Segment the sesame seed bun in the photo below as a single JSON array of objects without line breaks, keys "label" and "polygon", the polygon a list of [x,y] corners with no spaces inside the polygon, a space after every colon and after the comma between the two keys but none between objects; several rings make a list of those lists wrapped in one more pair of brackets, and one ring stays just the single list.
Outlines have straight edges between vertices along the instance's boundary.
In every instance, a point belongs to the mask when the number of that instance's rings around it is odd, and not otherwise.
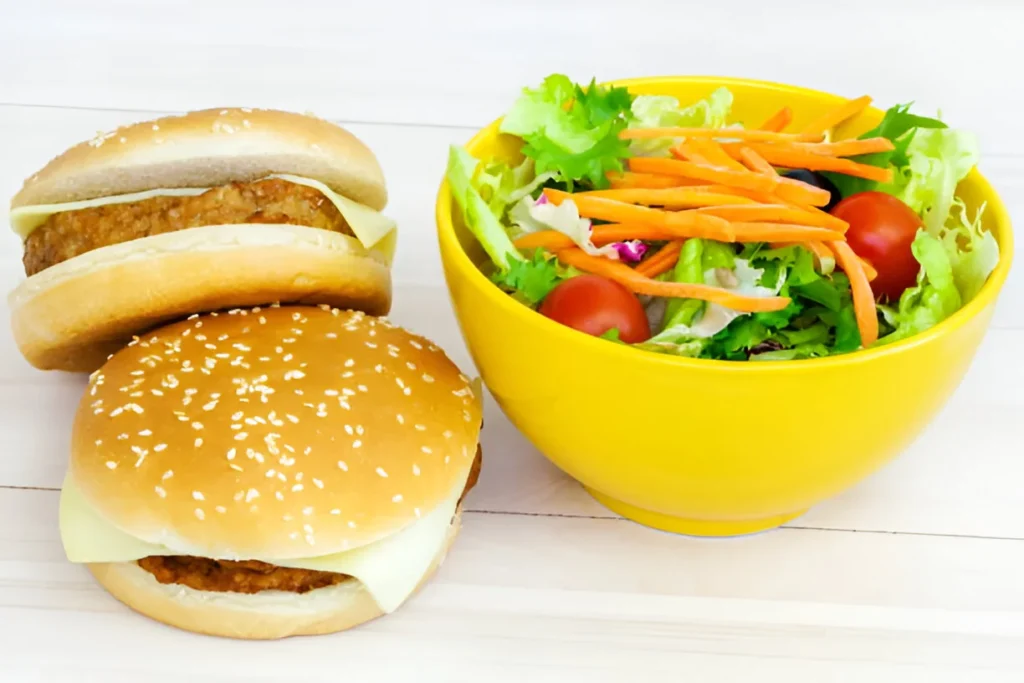
[{"label": "sesame seed bun", "polygon": [[391,307],[391,281],[388,257],[377,249],[366,250],[355,238],[329,231],[292,225],[220,225],[164,233],[95,249],[50,267],[22,282],[8,297],[13,337],[21,353],[36,369],[90,372],[101,366],[109,356],[129,342],[133,335],[197,312],[281,302],[323,304],[366,311],[371,314],[386,314]]},{"label": "sesame seed bun", "polygon": [[216,108],[139,122],[97,136],[67,150],[25,181],[21,191],[11,200],[11,208],[83,200],[160,188],[211,187],[233,182],[249,182],[277,172],[317,179],[339,193],[379,211],[388,202],[384,178],[376,157],[368,147],[342,127],[314,116],[268,109]]},{"label": "sesame seed bun", "polygon": [[[318,589],[302,594],[274,591],[252,594],[202,591],[176,584],[161,584],[135,562],[89,564],[88,568],[100,584],[117,599],[139,613],[174,627],[209,635],[246,639],[277,639],[291,636],[327,634],[352,628],[384,614],[360,581],[348,580],[334,586]],[[461,505],[450,525],[443,547],[417,586],[417,591],[430,579],[442,562],[460,527]]]},{"label": "sesame seed bun", "polygon": [[73,424],[70,475],[86,500],[103,518],[126,533],[183,555],[274,561],[340,552],[365,545],[400,531],[441,504],[466,483],[475,456],[482,416],[480,400],[468,381],[438,347],[379,318],[325,307],[273,307],[199,316],[159,329],[118,352],[91,378]]}]

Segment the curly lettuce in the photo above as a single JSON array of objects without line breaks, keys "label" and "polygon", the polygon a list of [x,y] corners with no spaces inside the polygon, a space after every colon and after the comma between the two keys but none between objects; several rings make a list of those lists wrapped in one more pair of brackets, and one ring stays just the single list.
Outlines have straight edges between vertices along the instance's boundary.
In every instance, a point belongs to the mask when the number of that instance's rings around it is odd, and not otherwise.
[{"label": "curly lettuce", "polygon": [[[733,104],[733,95],[726,87],[719,87],[707,97],[683,108],[674,96],[644,95],[635,98],[631,107],[633,119],[629,124],[629,128],[691,127],[710,128],[720,128],[725,126]],[[664,139],[634,140],[630,145],[630,152],[636,156],[662,156],[667,154],[669,149],[678,140]]]}]

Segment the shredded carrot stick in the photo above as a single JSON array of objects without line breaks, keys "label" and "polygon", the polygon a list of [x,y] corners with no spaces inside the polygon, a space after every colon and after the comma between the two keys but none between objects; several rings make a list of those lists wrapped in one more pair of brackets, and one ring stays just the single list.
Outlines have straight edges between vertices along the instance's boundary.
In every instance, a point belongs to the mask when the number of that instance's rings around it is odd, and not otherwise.
[{"label": "shredded carrot stick", "polygon": [[746,171],[747,168],[727,154],[720,144],[716,141],[711,139],[694,139],[686,141],[686,144],[691,145],[699,152],[713,165],[729,168],[739,171]]},{"label": "shredded carrot stick", "polygon": [[767,162],[763,157],[750,147],[743,146],[739,148],[738,155],[741,161],[751,170],[772,177],[777,177],[779,175],[772,165]]},{"label": "shredded carrot stick", "polygon": [[802,168],[814,171],[830,171],[881,182],[892,182],[892,173],[891,169],[862,164],[846,159],[838,158],[801,150],[797,148],[787,148],[781,145],[761,145],[754,143],[749,146],[772,165],[790,168]]},{"label": "shredded carrot stick", "polygon": [[672,159],[645,157],[634,157],[629,160],[629,168],[634,171],[680,176],[698,179],[713,183],[767,192],[773,192],[779,184],[778,180],[748,171],[737,171]]},{"label": "shredded carrot stick", "polygon": [[649,258],[641,262],[635,269],[635,271],[647,277],[652,278],[656,277],[674,268],[679,258],[683,243],[680,239],[675,241],[669,242]]},{"label": "shredded carrot stick", "polygon": [[871,104],[872,98],[866,95],[845,102],[841,105],[827,112],[803,128],[803,133],[809,135],[820,135],[862,112]]},{"label": "shredded carrot stick", "polygon": [[702,155],[692,144],[688,144],[688,140],[681,143],[670,148],[670,152],[675,159],[706,165],[712,165],[709,159]]},{"label": "shredded carrot stick", "polygon": [[564,263],[585,272],[603,276],[616,281],[637,294],[675,298],[688,298],[706,300],[736,310],[746,312],[765,312],[782,310],[791,303],[789,297],[752,297],[740,295],[725,289],[699,284],[663,282],[649,278],[620,262],[588,255],[578,248],[571,248],[557,252],[558,259]]},{"label": "shredded carrot stick", "polygon": [[725,205],[709,206],[695,209],[699,212],[717,216],[732,221],[742,221],[755,222],[762,221],[781,222],[827,228],[835,232],[845,233],[849,226],[847,222],[824,212],[811,212],[798,208],[784,205],[772,204],[750,204],[748,205]]},{"label": "shredded carrot stick", "polygon": [[863,347],[867,348],[878,339],[878,325],[875,299],[862,262],[846,242],[838,241],[832,245],[839,265],[849,277],[855,313]]},{"label": "shredded carrot stick", "polygon": [[572,197],[597,197],[616,200],[628,203],[677,209],[724,205],[749,204],[757,204],[756,200],[743,196],[726,193],[714,193],[683,187],[681,188],[649,189],[618,189],[589,191],[574,193]]},{"label": "shredded carrot stick", "polygon": [[[669,239],[673,233],[664,229],[647,225],[629,224],[604,224],[593,227],[590,235],[592,243],[599,247],[610,243],[636,239],[647,241],[659,241]],[[553,251],[574,246],[575,244],[570,237],[556,230],[544,230],[526,234],[513,242],[518,249],[529,249],[542,248]]]},{"label": "shredded carrot stick", "polygon": [[860,259],[862,267],[869,282],[870,282],[877,278],[878,274],[877,270],[873,266],[869,261],[861,257]]},{"label": "shredded carrot stick", "polygon": [[544,192],[548,199],[558,206],[566,199],[572,200],[576,205],[582,217],[622,223],[634,223],[663,228],[674,237],[701,237],[726,241],[733,241],[734,237],[727,221],[717,217],[704,215],[693,212],[672,212],[629,204],[605,198],[570,194],[562,191],[546,188]]},{"label": "shredded carrot stick", "polygon": [[885,137],[877,137],[860,140],[849,140],[827,143],[786,143],[790,147],[828,156],[845,157],[889,151],[894,149],[893,143]]},{"label": "shredded carrot stick", "polygon": [[827,205],[831,197],[828,191],[811,185],[792,178],[780,177],[776,180],[780,183],[773,193],[781,200],[799,205],[818,207]]},{"label": "shredded carrot stick", "polygon": [[823,131],[816,133],[800,133],[792,134],[763,130],[755,130],[736,128],[684,128],[668,127],[666,128],[636,128],[623,130],[620,134],[620,139],[653,139],[670,137],[679,138],[707,138],[729,140],[768,141],[777,141],[781,140],[814,142],[821,141]]},{"label": "shredded carrot stick", "polygon": [[811,240],[815,240],[829,242],[843,240],[843,235],[839,232],[820,227],[774,222],[743,222],[737,221],[729,224],[738,242],[749,242],[762,241],[766,242],[783,241],[801,242]]},{"label": "shredded carrot stick", "polygon": [[677,176],[670,176],[646,173],[622,172],[624,173],[611,173],[607,175],[610,185],[614,189],[642,188],[647,189],[658,189],[698,185],[702,181],[684,178]]},{"label": "shredded carrot stick", "polygon": [[787,106],[781,109],[761,125],[759,129],[764,131],[781,132],[792,122],[792,110]]}]

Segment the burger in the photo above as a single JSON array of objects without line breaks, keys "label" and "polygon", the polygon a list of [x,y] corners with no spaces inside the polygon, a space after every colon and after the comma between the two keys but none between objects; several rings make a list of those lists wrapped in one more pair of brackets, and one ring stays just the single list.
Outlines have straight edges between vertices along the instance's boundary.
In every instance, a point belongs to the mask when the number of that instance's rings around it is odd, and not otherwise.
[{"label": "burger", "polygon": [[395,223],[380,213],[388,200],[382,171],[374,154],[347,130],[320,118],[282,111],[236,108],[199,111],[132,124],[70,148],[28,179],[11,202],[11,227],[23,238],[26,279],[9,296],[14,338],[26,359],[37,368],[91,372],[136,334],[194,313],[281,302],[330,305],[379,315],[389,312],[391,300],[390,266],[395,246]]},{"label": "burger", "polygon": [[480,465],[481,405],[478,388],[432,343],[371,315],[325,307],[260,307],[191,317],[135,339],[92,375],[75,417],[69,467],[60,499],[60,530],[68,560],[86,565],[99,583],[117,599],[142,614],[175,627],[205,634],[253,639],[329,633],[355,626],[398,609],[441,563],[458,530],[463,496],[476,482]]}]

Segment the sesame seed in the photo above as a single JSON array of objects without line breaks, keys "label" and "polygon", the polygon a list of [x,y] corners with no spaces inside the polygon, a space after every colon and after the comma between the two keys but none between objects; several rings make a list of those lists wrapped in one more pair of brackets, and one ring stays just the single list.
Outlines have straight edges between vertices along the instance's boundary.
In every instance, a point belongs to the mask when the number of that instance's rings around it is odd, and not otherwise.
[{"label": "sesame seed", "polygon": [[411,395],[411,388],[407,387],[406,386],[403,390],[403,394],[407,396]]},{"label": "sesame seed", "polygon": [[340,460],[339,460],[337,464],[340,469],[344,471],[348,471],[348,467],[347,465],[344,461]]},{"label": "sesame seed", "polygon": [[117,465],[117,463],[113,461],[108,461],[105,463],[108,468],[112,470],[116,469]]},{"label": "sesame seed", "polygon": [[346,360],[344,364],[345,367],[352,367],[356,364],[355,363],[354,359],[350,358],[351,359]]},{"label": "sesame seed", "polygon": [[242,441],[244,440],[248,437],[248,433],[243,431],[236,434],[234,438],[235,440]]},{"label": "sesame seed", "polygon": [[251,488],[246,492],[245,501],[247,503],[251,502],[254,499],[259,497],[259,493],[255,488]]},{"label": "sesame seed", "polygon": [[205,519],[205,515],[204,511],[200,508],[196,508],[195,511],[195,515],[199,520],[203,520]]},{"label": "sesame seed", "polygon": [[289,538],[293,539],[297,539],[299,536],[298,532],[292,532],[289,534]]},{"label": "sesame seed", "polygon": [[403,496],[400,494],[396,494],[396,495],[392,497],[392,501],[396,503],[400,502],[403,500]]},{"label": "sesame seed", "polygon": [[404,424],[404,418],[402,414],[397,414],[396,417],[399,424]]},{"label": "sesame seed", "polygon": [[201,438],[196,438],[194,442],[194,447],[197,448],[201,447],[203,444],[203,439]]},{"label": "sesame seed", "polygon": [[316,478],[312,478],[312,480],[315,486],[320,489],[323,489],[324,487],[322,480]]},{"label": "sesame seed", "polygon": [[351,528],[356,528],[357,526],[356,522],[351,520],[347,522],[348,527]]},{"label": "sesame seed", "polygon": [[240,472],[244,471],[242,467],[236,464],[230,462],[229,467],[239,472]]},{"label": "sesame seed", "polygon": [[340,515],[341,513],[340,509],[336,508],[330,510],[330,514],[333,515]]},{"label": "sesame seed", "polygon": [[218,401],[216,399],[203,405],[203,411],[212,411],[217,405]]},{"label": "sesame seed", "polygon": [[122,414],[124,409],[122,407],[118,407],[111,411],[110,416],[111,417],[115,417],[121,414]]},{"label": "sesame seed", "polygon": [[421,472],[421,471],[418,465],[414,463],[412,466],[412,471],[414,475],[415,476],[419,476]]},{"label": "sesame seed", "polygon": [[193,490],[195,491],[192,492],[192,496],[194,500],[201,501],[205,500],[204,496],[201,492]]},{"label": "sesame seed", "polygon": [[442,434],[445,439],[449,439],[452,438],[453,434],[450,430],[445,430]]},{"label": "sesame seed", "polygon": [[413,363],[411,362],[407,362],[406,365],[409,370],[416,370],[417,366]]},{"label": "sesame seed", "polygon": [[305,373],[300,370],[290,370],[285,373],[284,378],[287,382],[293,379],[300,379],[305,377]]},{"label": "sesame seed", "polygon": [[450,460],[450,456],[446,455],[444,459],[444,462],[446,465],[449,464]]},{"label": "sesame seed", "polygon": [[423,346],[418,342],[414,340],[410,340],[409,342],[410,346],[411,346],[419,350],[423,350]]},{"label": "sesame seed", "polygon": [[324,391],[325,395],[334,397],[339,395],[339,391],[332,389],[328,389]]},{"label": "sesame seed", "polygon": [[193,421],[191,424],[192,428],[198,431],[204,429],[203,424],[197,421]]},{"label": "sesame seed", "polygon": [[156,388],[150,390],[152,395],[157,396],[164,396],[164,392],[158,389],[154,389]]},{"label": "sesame seed", "polygon": [[426,446],[421,446],[421,451],[426,454],[432,454],[432,449]]},{"label": "sesame seed", "polygon": [[417,507],[418,508],[414,508],[414,513],[417,518],[421,517],[421,512],[419,508]]},{"label": "sesame seed", "polygon": [[377,467],[375,471],[380,476],[384,478],[387,478],[388,476],[387,472],[381,467]]},{"label": "sesame seed", "polygon": [[95,441],[95,445],[98,446],[102,445],[103,442],[102,439],[98,439]]},{"label": "sesame seed", "polygon": [[215,511],[222,514],[226,513],[226,509],[224,506],[218,505],[219,506],[215,506]]},{"label": "sesame seed", "polygon": [[361,447],[362,445],[362,441],[357,439],[352,442],[352,448],[356,449]]},{"label": "sesame seed", "polygon": [[173,470],[168,470],[162,475],[161,480],[165,480],[169,479],[173,477]]},{"label": "sesame seed", "polygon": [[278,501],[282,501],[284,500],[284,496],[282,492],[280,491],[276,491],[275,493],[275,497]]},{"label": "sesame seed", "polygon": [[434,379],[431,375],[424,373],[422,376],[423,381],[427,383],[433,383]]},{"label": "sesame seed", "polygon": [[427,427],[421,424],[417,424],[413,427],[418,431],[426,431]]},{"label": "sesame seed", "polygon": [[299,419],[295,416],[291,414],[286,414],[286,418],[291,422],[296,425],[299,421]]},{"label": "sesame seed", "polygon": [[310,516],[314,513],[314,508],[310,506],[306,506],[302,511],[304,516]]},{"label": "sesame seed", "polygon": [[374,349],[378,348],[378,345],[372,342],[365,342],[365,345],[369,348]]},{"label": "sesame seed", "polygon": [[159,497],[164,498],[166,497],[166,492],[164,488],[160,486],[155,486],[154,489],[156,493]]}]

